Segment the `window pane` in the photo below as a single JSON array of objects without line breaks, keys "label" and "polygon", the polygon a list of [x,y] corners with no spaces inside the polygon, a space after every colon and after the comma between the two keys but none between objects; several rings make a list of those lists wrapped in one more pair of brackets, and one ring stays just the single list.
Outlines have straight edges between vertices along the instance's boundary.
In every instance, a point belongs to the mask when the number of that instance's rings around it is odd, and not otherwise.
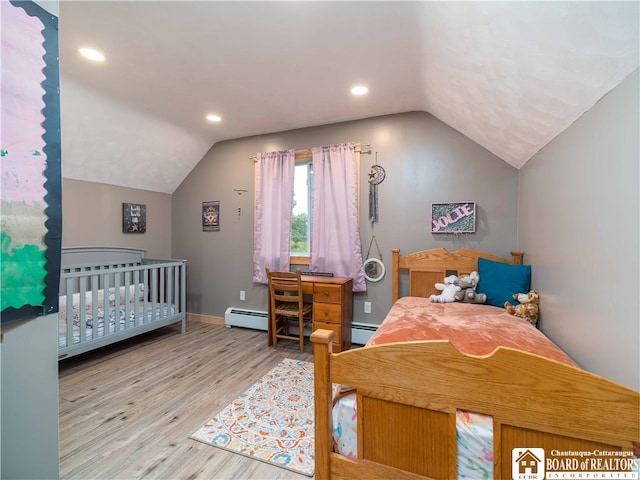
[{"label": "window pane", "polygon": [[311,184],[311,163],[305,163],[303,164],[297,164],[295,168],[294,187],[294,193],[291,241],[291,254],[295,256],[310,256],[310,223],[311,193],[312,189]]}]

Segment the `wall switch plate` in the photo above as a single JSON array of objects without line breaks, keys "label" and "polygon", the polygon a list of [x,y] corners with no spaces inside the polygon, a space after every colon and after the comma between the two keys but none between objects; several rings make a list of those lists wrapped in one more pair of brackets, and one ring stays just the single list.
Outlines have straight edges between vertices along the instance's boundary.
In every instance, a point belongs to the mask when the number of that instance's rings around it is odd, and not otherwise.
[{"label": "wall switch plate", "polygon": [[364,313],[368,313],[367,314],[371,313],[371,302],[364,302]]},{"label": "wall switch plate", "polygon": [[240,299],[241,301],[245,301],[245,291],[240,291]]}]

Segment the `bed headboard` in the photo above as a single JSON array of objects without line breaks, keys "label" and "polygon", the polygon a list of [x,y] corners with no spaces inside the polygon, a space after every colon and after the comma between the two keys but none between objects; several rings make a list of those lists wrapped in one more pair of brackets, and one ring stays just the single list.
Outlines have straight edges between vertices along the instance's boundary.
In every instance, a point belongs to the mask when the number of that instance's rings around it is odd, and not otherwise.
[{"label": "bed headboard", "polygon": [[63,247],[61,253],[61,265],[63,269],[72,266],[76,267],[100,264],[100,263],[111,264],[140,264],[145,256],[146,250],[142,249],[126,247],[100,246],[82,246],[78,247]]},{"label": "bed headboard", "polygon": [[392,302],[395,303],[400,297],[400,279],[401,271],[409,270],[409,296],[428,297],[432,294],[440,293],[435,288],[435,283],[442,283],[446,276],[452,274],[459,275],[468,274],[477,269],[478,258],[484,258],[505,263],[522,264],[524,253],[516,251],[511,252],[512,258],[506,259],[489,253],[467,248],[462,248],[454,252],[450,252],[444,248],[437,248],[411,253],[401,257],[399,249],[393,249],[392,284]]}]

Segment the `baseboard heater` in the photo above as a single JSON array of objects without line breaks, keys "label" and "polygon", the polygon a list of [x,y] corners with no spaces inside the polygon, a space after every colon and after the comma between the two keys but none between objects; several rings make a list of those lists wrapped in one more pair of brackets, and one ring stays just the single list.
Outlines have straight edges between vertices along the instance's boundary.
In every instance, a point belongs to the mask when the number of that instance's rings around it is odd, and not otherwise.
[{"label": "baseboard heater", "polygon": [[234,326],[267,331],[268,321],[268,313],[264,311],[250,310],[228,307],[225,313],[225,326],[230,327]]},{"label": "baseboard heater", "polygon": [[[225,313],[225,326],[229,327],[233,326],[267,331],[268,313],[264,311],[251,310],[229,307]],[[363,345],[368,341],[371,336],[377,329],[378,325],[355,322],[352,325],[352,343]]]},{"label": "baseboard heater", "polygon": [[352,343],[355,344],[365,345],[370,338],[373,334],[378,329],[378,325],[362,323],[358,322],[354,322],[352,325]]}]

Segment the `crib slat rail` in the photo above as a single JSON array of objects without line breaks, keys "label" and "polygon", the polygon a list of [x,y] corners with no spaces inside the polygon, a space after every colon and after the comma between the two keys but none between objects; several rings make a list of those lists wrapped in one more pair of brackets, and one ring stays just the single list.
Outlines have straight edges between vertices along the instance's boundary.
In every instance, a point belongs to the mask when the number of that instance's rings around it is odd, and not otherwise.
[{"label": "crib slat rail", "polygon": [[[181,334],[186,332],[186,261],[175,259],[146,259],[143,250],[118,247],[70,247],[66,256],[64,247],[60,286],[59,319],[59,359],[83,353],[158,328],[176,323],[181,323]],[[97,258],[96,262],[91,264],[91,254]]]}]

